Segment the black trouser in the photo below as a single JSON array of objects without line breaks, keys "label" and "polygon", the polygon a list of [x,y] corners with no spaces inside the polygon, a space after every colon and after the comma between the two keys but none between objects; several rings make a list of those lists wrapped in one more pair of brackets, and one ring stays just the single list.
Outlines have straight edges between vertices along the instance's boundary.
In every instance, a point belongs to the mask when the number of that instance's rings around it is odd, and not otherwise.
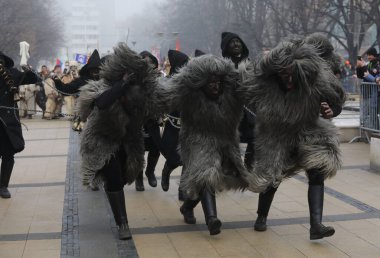
[{"label": "black trouser", "polygon": [[105,190],[109,192],[117,192],[122,190],[125,184],[126,180],[124,175],[125,171],[125,168],[126,154],[123,148],[121,147],[114,156],[111,157],[111,158],[106,164],[100,171],[103,177]]},{"label": "black trouser", "polygon": [[249,142],[248,141],[244,158],[244,162],[247,168],[250,169],[253,167],[254,157],[254,142],[253,140]]},{"label": "black trouser", "polygon": [[1,160],[0,181],[0,187],[8,187],[14,164],[14,156],[15,152],[12,144],[2,124],[0,124],[0,156]]}]

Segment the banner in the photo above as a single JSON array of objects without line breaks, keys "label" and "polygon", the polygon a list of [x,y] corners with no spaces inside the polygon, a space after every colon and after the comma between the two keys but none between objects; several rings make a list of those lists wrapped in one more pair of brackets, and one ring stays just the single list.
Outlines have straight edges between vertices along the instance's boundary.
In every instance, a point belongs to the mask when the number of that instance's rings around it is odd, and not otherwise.
[{"label": "banner", "polygon": [[87,62],[87,55],[80,54],[76,54],[75,56],[75,60],[79,63],[82,64],[86,64]]}]

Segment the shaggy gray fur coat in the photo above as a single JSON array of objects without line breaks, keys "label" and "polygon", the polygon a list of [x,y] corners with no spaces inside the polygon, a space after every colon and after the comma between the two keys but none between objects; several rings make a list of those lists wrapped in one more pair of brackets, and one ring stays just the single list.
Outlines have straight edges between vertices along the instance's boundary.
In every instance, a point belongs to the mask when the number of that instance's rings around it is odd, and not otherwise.
[{"label": "shaggy gray fur coat", "polygon": [[[114,49],[114,53],[109,57],[106,62],[101,68],[101,80],[97,81],[90,81],[87,85],[82,87],[79,99],[78,98],[79,114],[82,120],[87,120],[86,127],[81,135],[80,152],[82,156],[82,162],[83,184],[87,185],[91,183],[97,184],[101,178],[98,172],[106,163],[116,153],[119,148],[124,148],[127,155],[125,163],[125,171],[124,176],[126,183],[131,184],[139,173],[143,170],[144,164],[144,143],[142,131],[142,127],[145,120],[149,115],[149,111],[155,110],[150,106],[152,102],[144,101],[149,99],[153,92],[157,75],[149,64],[136,53],[129,49],[125,43],[121,43]],[[132,96],[139,96],[135,99],[129,99],[128,113],[124,105],[119,99],[109,108],[104,110],[100,110],[94,105],[94,101],[105,91],[111,88],[114,83],[122,80],[125,73],[132,74],[136,77],[136,82],[139,86],[139,92]],[[125,96],[129,95],[127,86]]]},{"label": "shaggy gray fur coat", "polygon": [[[175,75],[163,85],[159,86],[166,89],[166,94],[170,93],[171,108],[181,111],[181,125],[179,145],[184,170],[181,180],[180,188],[192,199],[196,199],[205,187],[217,192],[232,189],[241,189],[249,187],[247,182],[251,182],[251,189],[257,192],[264,190],[268,182],[256,177],[247,171],[242,161],[239,146],[239,137],[238,126],[240,122],[243,110],[243,106],[247,98],[245,94],[249,92],[244,90],[236,91],[242,86],[238,84],[239,79],[233,63],[229,60],[216,57],[209,55],[194,58]],[[208,83],[209,75],[216,75],[221,77],[221,87],[223,92],[217,100],[210,100],[201,89]]]},{"label": "shaggy gray fur coat", "polygon": [[[269,53],[263,57],[257,65],[249,63],[243,64],[240,68],[243,84],[249,86],[244,88],[250,91],[252,107],[256,112],[255,149],[255,158],[254,173],[266,178],[271,178],[274,185],[302,170],[318,169],[324,174],[325,178],[334,176],[341,165],[338,135],[338,130],[331,121],[320,117],[320,107],[322,99],[327,99],[329,103],[343,104],[341,92],[335,89],[342,89],[339,80],[335,77],[327,63],[319,57],[318,52],[315,47],[302,41],[303,42],[285,42],[281,43]],[[283,81],[287,71],[291,71],[294,86],[292,90],[286,91],[286,85]]]}]

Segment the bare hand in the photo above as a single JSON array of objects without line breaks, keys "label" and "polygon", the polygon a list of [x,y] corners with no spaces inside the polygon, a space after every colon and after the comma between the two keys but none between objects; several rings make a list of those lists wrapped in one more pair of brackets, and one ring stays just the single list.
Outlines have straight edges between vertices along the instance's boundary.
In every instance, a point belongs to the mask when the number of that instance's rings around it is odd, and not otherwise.
[{"label": "bare hand", "polygon": [[321,112],[323,118],[328,119],[332,118],[333,116],[333,112],[329,105],[327,104],[329,103],[323,102],[321,104],[321,108],[320,112]]}]

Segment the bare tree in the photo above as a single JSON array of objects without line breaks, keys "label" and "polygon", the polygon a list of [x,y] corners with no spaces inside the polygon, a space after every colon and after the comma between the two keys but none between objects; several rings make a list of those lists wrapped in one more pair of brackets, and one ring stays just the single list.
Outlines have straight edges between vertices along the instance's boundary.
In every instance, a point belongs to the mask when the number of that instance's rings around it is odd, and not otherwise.
[{"label": "bare tree", "polygon": [[62,29],[60,25],[58,16],[55,12],[55,0],[37,0],[33,1],[21,0],[14,0],[10,1],[4,0],[0,0],[0,18],[3,25],[0,28],[0,42],[1,50],[10,55],[13,59],[18,60],[19,42],[26,41],[31,45],[30,54],[31,52],[31,59],[29,60],[31,64],[36,64],[39,59],[51,59],[56,56],[62,37],[61,33]]}]

